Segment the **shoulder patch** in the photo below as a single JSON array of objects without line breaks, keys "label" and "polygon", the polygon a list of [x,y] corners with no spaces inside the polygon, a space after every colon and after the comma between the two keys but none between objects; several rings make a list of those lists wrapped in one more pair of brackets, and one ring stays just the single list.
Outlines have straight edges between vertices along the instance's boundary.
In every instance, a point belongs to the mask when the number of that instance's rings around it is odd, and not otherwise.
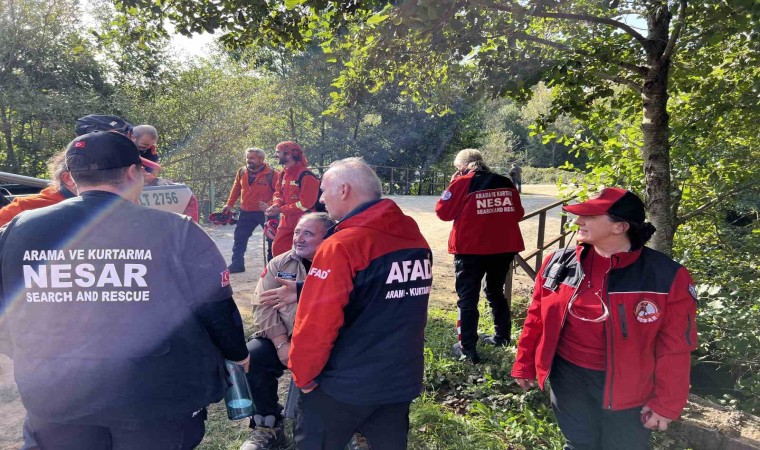
[{"label": "shoulder patch", "polygon": [[449,200],[451,198],[452,194],[449,190],[445,190],[442,195],[441,199],[445,201],[445,200]]},{"label": "shoulder patch", "polygon": [[688,290],[695,302],[698,302],[698,297],[696,289],[694,284],[690,284],[688,287]]},{"label": "shoulder patch", "polygon": [[260,275],[260,278],[264,278],[268,272],[266,265]]},{"label": "shoulder patch", "polygon": [[230,285],[230,271],[231,270],[227,269],[225,271],[221,272],[221,287],[226,287]]},{"label": "shoulder patch", "polygon": [[636,318],[638,322],[645,323],[650,323],[654,322],[660,318],[661,312],[659,307],[653,300],[643,299],[636,304],[634,312]]}]

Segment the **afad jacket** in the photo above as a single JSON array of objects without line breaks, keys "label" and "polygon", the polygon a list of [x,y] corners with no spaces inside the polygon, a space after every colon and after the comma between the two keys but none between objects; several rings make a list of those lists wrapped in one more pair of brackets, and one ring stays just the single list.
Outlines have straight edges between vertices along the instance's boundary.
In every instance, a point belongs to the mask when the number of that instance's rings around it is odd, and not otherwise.
[{"label": "afad jacket", "polygon": [[519,252],[525,249],[519,225],[524,213],[519,194],[511,180],[506,177],[490,172],[472,171],[454,179],[437,203],[434,211],[442,221],[454,221],[448,244],[449,254],[460,254],[483,255],[502,253]]},{"label": "afad jacket", "polygon": [[[697,300],[693,279],[685,268],[658,251],[645,247],[630,252],[614,254],[605,277],[602,295],[610,315],[605,324],[607,351],[604,394],[602,408],[609,410],[620,410],[647,405],[659,415],[674,420],[679,417],[688,397],[690,364],[690,354],[697,346],[696,314]],[[533,296],[518,345],[517,357],[511,373],[514,378],[537,379],[542,390],[549,374],[557,346],[568,312],[568,302],[581,288],[584,275],[580,261],[594,248],[580,244],[576,249],[558,251],[546,258],[537,277]]]},{"label": "afad jacket", "polygon": [[265,163],[263,168],[256,173],[252,183],[248,183],[248,171],[247,167],[243,167],[238,170],[226,206],[232,208],[240,197],[240,209],[249,212],[262,210],[259,206],[259,202],[271,203],[279,175],[278,171],[271,169],[269,165]]},{"label": "afad jacket", "polygon": [[303,172],[308,171],[308,168],[300,162],[290,167],[284,168],[280,173],[279,181],[276,185],[273,202],[273,204],[280,208],[281,216],[279,228],[288,229],[294,229],[301,216],[306,212],[313,209],[319,197],[319,193],[320,183],[319,179],[313,176],[308,176],[300,177]]},{"label": "afad jacket", "polygon": [[38,194],[15,198],[11,203],[0,209],[0,226],[3,226],[11,221],[15,216],[24,211],[36,209],[56,204],[68,198],[76,196],[64,188],[56,188],[52,186],[48,186],[38,193]]},{"label": "afad jacket", "polygon": [[319,246],[305,281],[297,310],[289,357],[289,363],[296,385],[301,388],[317,388],[341,402],[358,405],[377,405],[412,401],[422,390],[424,333],[430,288],[432,283],[432,253],[415,220],[403,214],[393,201],[385,199],[361,205],[335,227],[336,231]]}]

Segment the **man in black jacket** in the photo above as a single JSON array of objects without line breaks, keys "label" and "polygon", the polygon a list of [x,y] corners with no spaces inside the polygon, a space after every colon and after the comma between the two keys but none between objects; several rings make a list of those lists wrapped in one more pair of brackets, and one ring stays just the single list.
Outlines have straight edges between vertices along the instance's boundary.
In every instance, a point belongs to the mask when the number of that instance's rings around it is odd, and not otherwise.
[{"label": "man in black jacket", "polygon": [[221,400],[226,390],[224,358],[248,367],[248,357],[240,316],[234,303],[225,262],[212,240],[190,218],[135,205],[143,187],[144,167],[160,168],[157,164],[139,157],[138,149],[129,138],[114,132],[97,132],[78,137],[67,147],[66,164],[78,186],[80,196],[48,207],[22,213],[0,231],[0,312],[7,319],[19,392],[28,413],[28,424],[41,448],[71,449],[92,448],[191,449],[203,438],[206,405]]}]

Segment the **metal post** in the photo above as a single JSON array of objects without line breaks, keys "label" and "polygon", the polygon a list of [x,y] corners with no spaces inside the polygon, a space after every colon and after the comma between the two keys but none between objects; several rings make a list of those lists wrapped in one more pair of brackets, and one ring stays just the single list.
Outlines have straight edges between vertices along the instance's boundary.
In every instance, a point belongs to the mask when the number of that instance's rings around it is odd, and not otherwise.
[{"label": "metal post", "polygon": [[536,261],[534,266],[537,273],[538,273],[541,267],[542,262],[543,258],[543,252],[545,231],[546,217],[546,211],[542,211],[539,216],[539,218],[537,244],[538,253],[535,255]]},{"label": "metal post", "polygon": [[406,188],[405,195],[410,195],[411,193],[410,188],[409,169],[406,169]]},{"label": "metal post", "polygon": [[390,182],[389,193],[390,195],[394,195],[394,183],[395,185],[394,176],[395,170],[392,166],[391,171]]}]

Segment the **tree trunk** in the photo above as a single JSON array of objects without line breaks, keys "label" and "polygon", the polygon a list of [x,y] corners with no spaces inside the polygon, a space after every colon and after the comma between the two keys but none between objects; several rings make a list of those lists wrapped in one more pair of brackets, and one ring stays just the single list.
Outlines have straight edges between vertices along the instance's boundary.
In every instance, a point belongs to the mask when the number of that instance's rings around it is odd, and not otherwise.
[{"label": "tree trunk", "polygon": [[645,202],[650,220],[657,229],[652,239],[650,246],[669,255],[672,253],[675,222],[671,207],[669,117],[667,110],[668,94],[667,89],[670,61],[662,58],[669,37],[670,12],[663,8],[652,12],[648,19],[649,33],[647,46],[648,70],[645,76],[642,92],[643,106],[643,118],[641,127],[643,134],[643,145],[642,152],[646,185]]},{"label": "tree trunk", "polygon": [[0,123],[5,142],[7,156],[5,165],[10,172],[13,173],[17,172],[18,166],[13,146],[12,129],[11,124],[6,109],[4,105],[0,105]]},{"label": "tree trunk", "polygon": [[290,140],[297,141],[296,136],[296,127],[295,122],[294,111],[292,107],[290,107],[289,110],[289,115],[288,120],[290,128],[291,138],[292,139]]}]

